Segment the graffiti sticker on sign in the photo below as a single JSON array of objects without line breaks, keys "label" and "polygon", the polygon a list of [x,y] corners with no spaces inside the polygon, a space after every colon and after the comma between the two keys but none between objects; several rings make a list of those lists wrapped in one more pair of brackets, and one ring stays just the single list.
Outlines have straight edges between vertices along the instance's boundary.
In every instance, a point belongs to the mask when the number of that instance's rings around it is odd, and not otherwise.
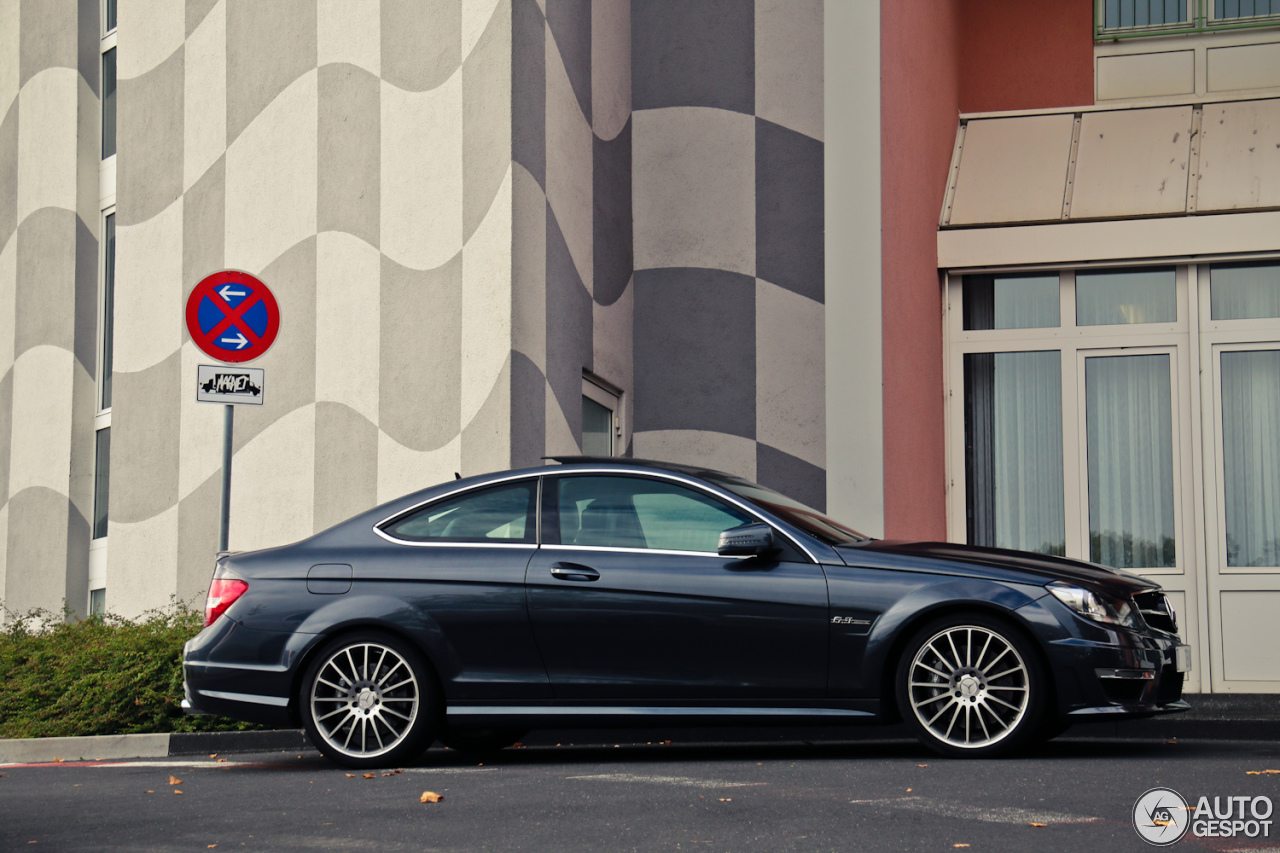
[{"label": "graffiti sticker on sign", "polygon": [[199,365],[197,379],[197,401],[225,404],[240,404],[261,405],[263,401],[264,369],[258,368],[240,368],[223,366]]}]

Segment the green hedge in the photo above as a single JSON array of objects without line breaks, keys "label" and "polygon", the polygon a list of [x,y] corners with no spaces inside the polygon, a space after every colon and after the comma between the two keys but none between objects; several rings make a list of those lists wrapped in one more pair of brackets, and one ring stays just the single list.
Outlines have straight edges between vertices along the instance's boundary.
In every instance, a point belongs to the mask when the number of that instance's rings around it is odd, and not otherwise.
[{"label": "green hedge", "polygon": [[8,614],[7,623],[0,631],[0,738],[70,736],[252,729],[259,727],[219,717],[188,717],[181,711],[182,687],[181,649],[184,642],[202,629],[203,613],[179,602],[134,620],[109,615],[77,620],[39,609],[23,615]]}]

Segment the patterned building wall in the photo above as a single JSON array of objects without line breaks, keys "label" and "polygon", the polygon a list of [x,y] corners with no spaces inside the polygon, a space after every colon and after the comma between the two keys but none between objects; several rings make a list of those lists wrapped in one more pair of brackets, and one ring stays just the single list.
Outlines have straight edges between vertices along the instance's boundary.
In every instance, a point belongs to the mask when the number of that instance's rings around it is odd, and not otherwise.
[{"label": "patterned building wall", "polygon": [[632,7],[633,196],[634,200],[635,456],[701,463],[750,477],[819,508],[826,504],[825,439],[823,192],[823,12],[821,0],[647,0]]},{"label": "patterned building wall", "polygon": [[507,467],[510,458],[511,216],[511,6],[509,0],[272,0],[120,0],[118,231],[112,493],[107,580],[109,609],[126,613],[203,593],[217,540],[222,412],[194,401],[193,382],[201,355],[184,331],[182,309],[190,289],[207,273],[229,267],[258,274],[274,291],[281,306],[282,330],[272,350],[253,364],[266,370],[265,405],[237,408],[230,547],[245,550],[295,541],[378,502],[454,476]]},{"label": "patterned building wall", "polygon": [[535,465],[543,455],[578,453],[581,447],[583,371],[589,371],[623,391],[621,415],[628,420],[633,410],[632,335],[630,0],[515,0],[513,14],[514,303],[513,307],[512,464]]},{"label": "patterned building wall", "polygon": [[85,0],[0,0],[0,501],[0,599],[7,610],[20,612],[32,607],[83,609],[87,594],[89,519],[92,501],[94,385],[96,342],[96,283],[99,179],[98,6]]},{"label": "patterned building wall", "polygon": [[[230,545],[242,550],[293,542],[374,504],[453,476],[537,462],[543,454],[579,451],[584,370],[622,389],[625,432],[636,455],[701,462],[758,478],[818,505],[823,504],[821,4],[592,0],[119,0],[117,232],[108,608],[126,615],[203,593],[216,547],[222,412],[193,399],[199,353],[183,328],[183,303],[207,273],[227,267],[258,274],[278,295],[282,328],[273,350],[254,363],[267,371],[264,406],[237,408]],[[20,33],[20,49],[0,53],[0,358],[9,363],[0,386],[0,470],[9,500],[0,510],[0,582],[12,604],[57,606],[63,596],[84,599],[91,492],[98,205],[97,4],[88,0],[0,0],[0,39]]]}]

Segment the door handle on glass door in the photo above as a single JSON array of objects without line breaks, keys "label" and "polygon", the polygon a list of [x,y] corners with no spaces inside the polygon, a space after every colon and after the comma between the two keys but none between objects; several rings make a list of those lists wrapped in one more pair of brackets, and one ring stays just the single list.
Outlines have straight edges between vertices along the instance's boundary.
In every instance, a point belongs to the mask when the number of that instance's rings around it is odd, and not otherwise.
[{"label": "door handle on glass door", "polygon": [[600,577],[600,573],[596,570],[580,564],[562,562],[553,564],[550,569],[552,576],[558,579],[576,581],[595,581]]}]

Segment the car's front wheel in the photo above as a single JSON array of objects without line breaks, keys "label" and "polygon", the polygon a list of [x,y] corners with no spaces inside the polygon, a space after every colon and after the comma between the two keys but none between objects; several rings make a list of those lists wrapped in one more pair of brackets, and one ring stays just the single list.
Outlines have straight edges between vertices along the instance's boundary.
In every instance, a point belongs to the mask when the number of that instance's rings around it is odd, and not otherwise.
[{"label": "car's front wheel", "polygon": [[408,642],[382,633],[366,632],[339,637],[324,646],[312,660],[303,678],[299,699],[304,726],[310,739],[323,754],[338,764],[356,768],[373,768],[393,765],[415,758],[429,745],[439,728],[441,701],[432,673],[422,654]]},{"label": "car's front wheel", "polygon": [[923,743],[941,754],[962,757],[983,757],[1010,751],[1025,744],[1040,731],[1046,692],[1045,675],[1035,650],[1022,633],[1003,621],[983,614],[960,614],[937,619],[917,631],[907,644],[896,671],[896,694],[903,716]]}]

